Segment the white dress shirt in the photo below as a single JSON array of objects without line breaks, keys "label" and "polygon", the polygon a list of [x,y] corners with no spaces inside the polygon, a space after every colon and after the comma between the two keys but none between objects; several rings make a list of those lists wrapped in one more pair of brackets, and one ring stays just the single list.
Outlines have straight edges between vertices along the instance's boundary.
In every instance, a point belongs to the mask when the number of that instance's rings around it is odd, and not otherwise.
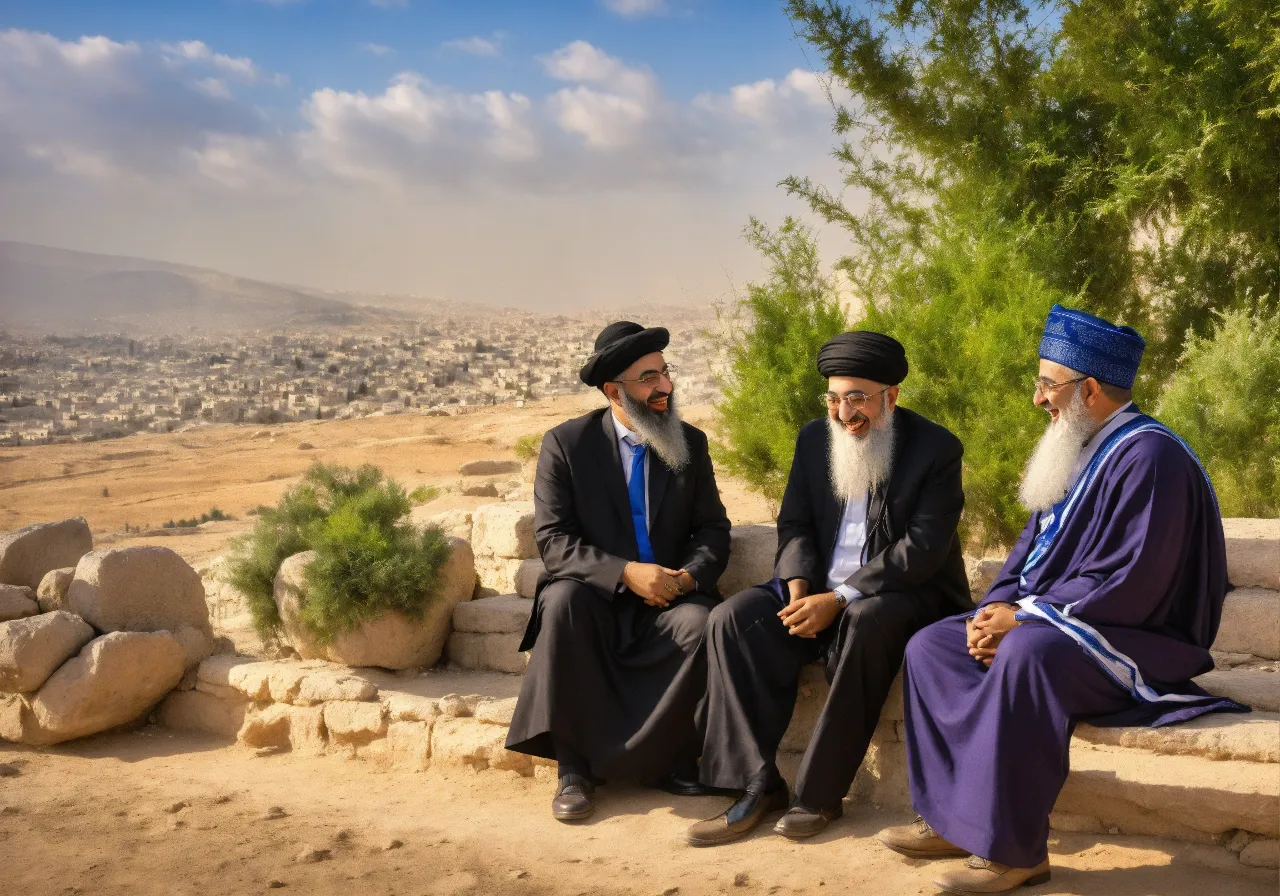
[{"label": "white dress shirt", "polygon": [[[611,412],[610,416],[613,421],[616,433],[619,453],[626,482],[629,488],[631,479],[634,449],[626,440],[629,436],[637,445],[642,442],[641,438],[619,422]],[[651,455],[652,449],[646,449],[644,461],[646,527],[650,524],[649,480]]]},{"label": "white dress shirt", "polygon": [[867,519],[870,496],[869,492],[846,503],[839,528],[828,575],[827,588],[842,595],[851,602],[861,597],[862,593],[844,582],[863,565],[867,531]]}]

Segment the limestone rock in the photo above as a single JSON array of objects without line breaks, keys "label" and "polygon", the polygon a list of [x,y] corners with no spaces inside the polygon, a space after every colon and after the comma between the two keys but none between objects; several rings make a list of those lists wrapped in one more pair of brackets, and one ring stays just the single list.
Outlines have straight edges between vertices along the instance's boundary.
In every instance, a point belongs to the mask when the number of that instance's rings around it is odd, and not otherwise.
[{"label": "limestone rock", "polygon": [[52,570],[76,565],[84,555],[92,550],[92,537],[87,523],[81,516],[57,522],[40,523],[0,535],[0,583],[20,585],[34,589],[38,588],[45,574]]},{"label": "limestone rock", "polygon": [[159,724],[172,729],[201,732],[234,740],[243,725],[248,704],[242,697],[219,697],[197,690],[171,692],[162,702],[159,709]]},{"label": "limestone rock", "polygon": [[851,788],[851,793],[857,802],[882,808],[905,810],[911,808],[911,802],[908,783],[906,749],[904,744],[886,735],[886,727],[883,720],[873,734],[867,753]]},{"label": "limestone rock", "polygon": [[477,556],[475,560],[475,571],[476,575],[474,597],[478,598],[517,593],[517,579],[523,564],[528,561],[490,556]]},{"label": "limestone rock", "polygon": [[441,719],[432,729],[431,752],[432,761],[467,766],[477,770],[491,768],[515,771],[526,776],[534,774],[531,758],[527,755],[506,750],[504,745],[507,732],[505,727],[487,724],[471,718]]},{"label": "limestone rock", "polygon": [[1229,581],[1237,587],[1255,587],[1280,590],[1280,519],[1257,519],[1237,518],[1223,520],[1226,543]]},{"label": "limestone rock", "polygon": [[774,565],[777,546],[776,527],[762,525],[734,526],[731,532],[731,544],[729,564],[718,583],[719,592],[727,598],[747,588],[767,582],[774,577]]},{"label": "limestone rock", "polygon": [[27,742],[28,734],[35,725],[28,702],[22,697],[16,694],[0,694],[0,741],[8,741],[18,743]]},{"label": "limestone rock", "polygon": [[24,586],[8,585],[0,584],[0,621],[16,620],[36,615],[40,612],[35,593],[31,588]]},{"label": "limestone rock", "polygon": [[461,489],[461,494],[465,497],[479,497],[496,498],[500,496],[500,492],[495,484],[491,482],[483,482],[485,483],[467,484],[464,483]]},{"label": "limestone rock", "polygon": [[178,642],[166,632],[113,632],[90,641],[76,657],[63,664],[36,693],[31,706],[38,728],[30,742],[45,744],[56,743],[106,730],[133,721],[175,687],[183,675],[183,651]]},{"label": "limestone rock", "polygon": [[43,685],[53,672],[94,637],[94,629],[76,615],[62,611],[48,613],[0,623],[0,691],[31,693]]},{"label": "limestone rock", "polygon": [[389,753],[397,763],[413,771],[424,771],[429,767],[431,758],[431,724],[420,721],[394,721],[389,724],[386,739]]},{"label": "limestone rock", "polygon": [[779,745],[779,751],[803,753],[807,748],[813,731],[829,693],[829,688],[821,664],[808,664],[801,669],[797,691],[797,698],[790,724]]},{"label": "limestone rock", "polygon": [[66,567],[50,570],[42,579],[37,589],[37,602],[42,613],[63,609],[67,590],[74,577],[75,567]]},{"label": "limestone rock", "polygon": [[81,559],[66,597],[66,607],[101,631],[173,631],[184,626],[191,626],[206,632],[211,631],[203,586],[199,574],[174,551],[166,547],[135,546],[90,552]]},{"label": "limestone rock", "polygon": [[323,752],[326,745],[326,732],[323,716],[323,706],[299,707],[282,704],[271,704],[260,709],[249,711],[237,736],[238,742],[251,747],[263,747],[290,748],[300,753],[317,754]]},{"label": "limestone rock", "polygon": [[1280,714],[1256,711],[1248,714],[1224,713],[1206,714],[1186,722],[1158,728],[1142,727],[1097,728],[1083,723],[1076,728],[1075,737],[1087,743],[1137,748],[1168,755],[1193,755],[1215,760],[1238,760],[1280,764]]},{"label": "limestone rock", "polygon": [[203,583],[210,624],[215,637],[225,637],[231,641],[235,652],[249,656],[269,658],[278,654],[278,645],[263,640],[254,627],[247,596],[230,582],[231,557],[220,556],[205,564],[197,567]]},{"label": "limestone rock", "polygon": [[1256,711],[1269,712],[1280,712],[1280,673],[1257,671],[1245,668],[1225,670],[1216,670],[1197,677],[1194,681],[1208,692],[1246,704]]},{"label": "limestone rock", "polygon": [[516,574],[516,592],[521,598],[531,599],[535,597],[539,579],[545,571],[545,566],[541,558],[531,558],[521,562]]},{"label": "limestone rock", "polygon": [[461,603],[454,609],[453,626],[455,632],[484,633],[523,633],[530,619],[531,607],[530,602],[516,595],[504,595]]},{"label": "limestone rock", "polygon": [[1213,645],[1215,651],[1249,654],[1270,659],[1280,659],[1280,591],[1257,588],[1238,588],[1228,594],[1224,603],[1220,626]]},{"label": "limestone rock", "polygon": [[184,671],[193,669],[214,653],[214,641],[211,635],[200,629],[193,626],[181,626],[171,633],[181,646],[184,654]]},{"label": "limestone rock", "polygon": [[471,511],[465,510],[454,510],[439,512],[432,512],[426,507],[419,507],[413,509],[410,514],[410,520],[417,528],[422,529],[429,525],[438,526],[448,536],[452,538],[458,538],[468,542],[472,541],[472,533],[473,519]]},{"label": "limestone rock", "polygon": [[289,645],[303,658],[321,658],[351,666],[373,666],[396,669],[432,666],[439,660],[450,632],[452,612],[457,604],[470,599],[474,581],[474,561],[470,545],[459,539],[451,539],[451,555],[441,574],[441,592],[420,621],[391,610],[368,621],[353,631],[338,634],[330,644],[319,644],[300,623],[299,613],[305,593],[304,571],[315,552],[305,552],[286,559],[277,574],[274,594]]},{"label": "limestone rock", "polygon": [[379,703],[360,703],[344,701],[335,701],[324,704],[324,723],[330,739],[333,743],[363,745],[383,736],[387,730],[388,723],[387,710]]},{"label": "limestone rock", "polygon": [[1280,840],[1267,838],[1262,838],[1252,841],[1239,853],[1239,861],[1246,866],[1273,869],[1280,868]]},{"label": "limestone rock", "polygon": [[322,670],[304,675],[296,696],[292,701],[300,705],[315,705],[335,701],[374,701],[378,695],[378,688],[373,683],[357,677],[336,673],[330,670]]},{"label": "limestone rock", "polygon": [[401,693],[390,693],[383,701],[388,711],[389,717],[392,722],[433,722],[440,714],[437,701],[427,697]]},{"label": "limestone rock", "polygon": [[522,466],[519,461],[505,460],[477,460],[462,464],[459,471],[462,476],[488,476],[511,475],[521,472]]},{"label": "limestone rock", "polygon": [[975,603],[979,602],[985,595],[1002,569],[1007,558],[1003,557],[995,557],[973,558],[965,557],[965,564],[972,598]]},{"label": "limestone rock", "polygon": [[507,559],[522,560],[539,556],[534,538],[533,502],[511,502],[483,505],[473,512],[473,545],[477,556],[491,556]]},{"label": "limestone rock", "polygon": [[478,633],[456,632],[448,639],[447,658],[452,665],[462,669],[487,670],[517,674],[524,672],[528,662],[528,655],[517,650],[522,639],[522,633]]},{"label": "limestone rock", "polygon": [[500,700],[487,700],[480,702],[474,710],[473,717],[482,722],[509,727],[512,720],[518,698],[513,697]]}]

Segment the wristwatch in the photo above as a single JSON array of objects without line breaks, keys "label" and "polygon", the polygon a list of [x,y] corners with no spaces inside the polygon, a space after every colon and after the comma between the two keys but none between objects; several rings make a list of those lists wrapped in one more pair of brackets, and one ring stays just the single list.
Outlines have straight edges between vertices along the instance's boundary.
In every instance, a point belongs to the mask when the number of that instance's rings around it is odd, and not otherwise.
[{"label": "wristwatch", "polygon": [[835,602],[838,609],[842,609],[848,604],[848,597],[839,591],[834,591],[834,596]]}]

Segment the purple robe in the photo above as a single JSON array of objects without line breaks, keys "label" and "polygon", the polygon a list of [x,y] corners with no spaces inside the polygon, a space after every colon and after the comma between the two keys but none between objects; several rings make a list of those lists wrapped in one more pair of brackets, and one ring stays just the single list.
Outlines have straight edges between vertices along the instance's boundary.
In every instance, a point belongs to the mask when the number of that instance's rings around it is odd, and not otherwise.
[{"label": "purple robe", "polygon": [[906,651],[904,704],[910,785],[915,809],[943,838],[977,855],[1017,867],[1033,867],[1047,856],[1048,818],[1069,770],[1069,739],[1078,720],[1100,725],[1165,725],[1214,711],[1248,711],[1245,706],[1206,694],[1189,680],[1214,667],[1208,649],[1215,637],[1228,584],[1223,529],[1215,495],[1198,461],[1185,444],[1150,418],[1143,415],[1117,429],[1099,449],[1065,500],[1050,511],[1034,514],[981,606],[996,601],[1023,603],[1019,625],[1004,638],[989,669],[967,655],[964,614],[918,631]]}]

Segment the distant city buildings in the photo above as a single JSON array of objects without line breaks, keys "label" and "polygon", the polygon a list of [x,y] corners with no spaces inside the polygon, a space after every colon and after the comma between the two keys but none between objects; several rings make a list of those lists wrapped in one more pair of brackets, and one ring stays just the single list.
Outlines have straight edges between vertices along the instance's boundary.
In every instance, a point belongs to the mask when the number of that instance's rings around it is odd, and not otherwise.
[{"label": "distant city buildings", "polygon": [[[338,419],[398,413],[460,413],[468,409],[585,391],[577,373],[607,315],[555,316],[497,309],[484,316],[453,316],[351,332],[266,332],[253,335],[147,336],[143,335],[25,336],[0,331],[0,446],[111,438],[147,431],[165,432],[218,423],[261,425],[309,419]],[[678,373],[677,387],[684,405],[713,402],[719,391],[714,375],[724,372],[725,345],[704,332],[713,322],[709,315],[687,312],[680,321],[663,321],[673,330],[667,361]]]}]

